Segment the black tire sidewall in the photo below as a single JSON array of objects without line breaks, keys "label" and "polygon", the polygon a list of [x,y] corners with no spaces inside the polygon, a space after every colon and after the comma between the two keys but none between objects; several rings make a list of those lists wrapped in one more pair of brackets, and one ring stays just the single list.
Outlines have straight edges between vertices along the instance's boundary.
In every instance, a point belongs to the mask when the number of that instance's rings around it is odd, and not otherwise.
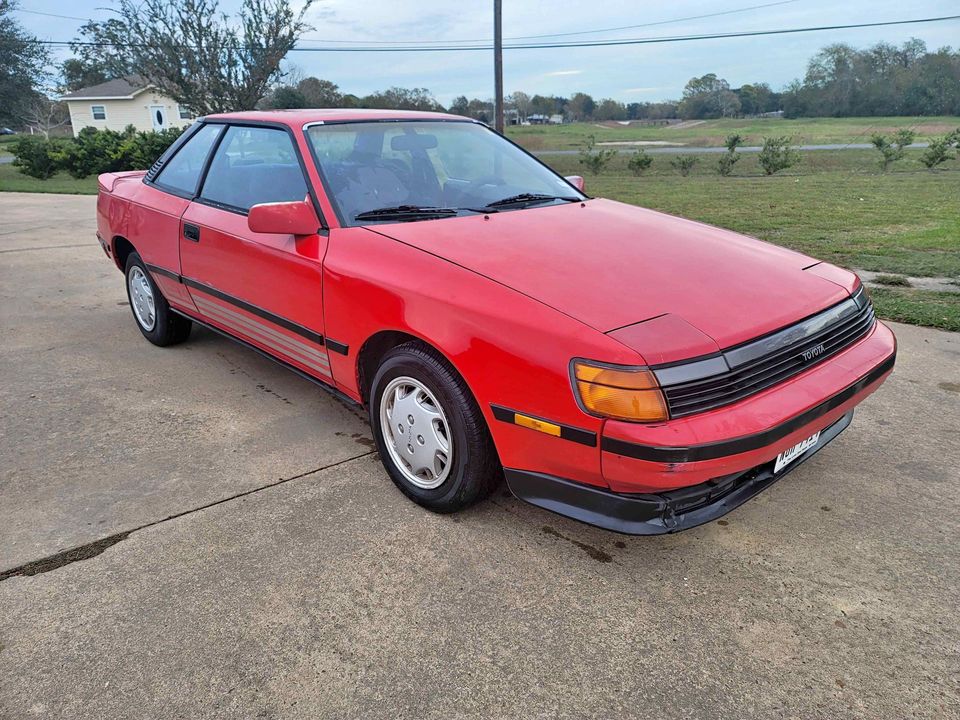
[{"label": "black tire sidewall", "polygon": [[[374,377],[369,405],[369,418],[378,451],[384,466],[399,489],[416,502],[433,510],[443,512],[457,509],[464,504],[463,499],[471,494],[469,472],[473,464],[476,439],[468,437],[466,430],[467,423],[464,415],[466,398],[461,397],[462,391],[429,362],[425,362],[418,353],[389,353]],[[410,482],[397,467],[387,448],[380,421],[380,404],[384,388],[394,379],[403,376],[414,378],[426,386],[442,406],[453,438],[453,467],[447,479],[438,488],[428,489],[419,487]]]},{"label": "black tire sidewall", "polygon": [[[156,283],[137,252],[131,252],[127,259],[124,275],[127,296],[134,322],[144,337],[152,343],[158,345],[165,345],[170,343],[169,333],[170,317],[171,312],[169,306]],[[140,267],[150,284],[154,299],[155,322],[152,330],[146,330],[141,324],[134,310],[130,289],[130,272],[135,267]]]}]

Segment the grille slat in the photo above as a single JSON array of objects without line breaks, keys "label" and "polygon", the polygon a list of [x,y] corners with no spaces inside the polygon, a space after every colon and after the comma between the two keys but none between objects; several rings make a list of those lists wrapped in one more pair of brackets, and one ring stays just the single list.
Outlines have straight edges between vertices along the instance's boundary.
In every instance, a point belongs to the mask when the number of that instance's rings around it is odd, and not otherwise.
[{"label": "grille slat", "polygon": [[829,342],[834,338],[843,333],[848,329],[866,323],[872,323],[873,317],[872,309],[866,315],[862,313],[846,319],[832,328],[828,328],[794,346],[778,351],[767,356],[743,365],[722,375],[673,386],[670,390],[677,390],[679,397],[695,394],[712,388],[729,384],[731,375],[739,375],[754,368],[766,366],[780,358],[793,356],[822,342]]},{"label": "grille slat", "polygon": [[[777,384],[816,365],[845,348],[865,335],[874,326],[875,318],[871,304],[867,301],[858,311],[785,348],[778,349],[722,374],[663,387],[672,417],[680,417],[731,404]],[[821,345],[824,349],[817,357],[808,361],[803,359],[803,353]]]},{"label": "grille slat", "polygon": [[840,329],[836,335],[808,345],[804,344],[786,353],[781,353],[768,364],[762,360],[750,364],[746,372],[742,369],[724,375],[722,380],[713,382],[707,387],[690,388],[677,386],[678,392],[671,388],[671,400],[675,401],[678,407],[685,401],[692,399],[712,400],[714,395],[731,392],[731,384],[737,388],[748,387],[754,384],[761,383],[771,375],[779,372],[783,365],[801,368],[807,365],[800,358],[800,352],[821,343],[825,346],[822,357],[827,357],[831,352],[842,348],[850,338],[859,336],[872,325],[873,319],[872,314],[868,317],[859,318],[854,326]]}]

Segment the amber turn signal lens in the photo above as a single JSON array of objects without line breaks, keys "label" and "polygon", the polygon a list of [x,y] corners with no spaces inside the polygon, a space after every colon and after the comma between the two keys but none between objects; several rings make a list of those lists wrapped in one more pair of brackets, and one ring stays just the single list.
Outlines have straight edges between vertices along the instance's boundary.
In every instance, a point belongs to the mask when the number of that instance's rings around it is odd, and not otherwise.
[{"label": "amber turn signal lens", "polygon": [[669,418],[665,402],[655,377],[648,369],[617,369],[592,365],[577,360],[574,370],[577,388],[583,406],[592,413],[611,418],[637,422],[663,421]]}]

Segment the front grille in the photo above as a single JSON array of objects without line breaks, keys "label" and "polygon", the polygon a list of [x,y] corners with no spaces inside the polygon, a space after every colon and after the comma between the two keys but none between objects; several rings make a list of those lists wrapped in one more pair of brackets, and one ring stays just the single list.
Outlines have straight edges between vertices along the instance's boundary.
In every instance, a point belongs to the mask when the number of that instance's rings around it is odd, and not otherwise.
[{"label": "front grille", "polygon": [[867,334],[875,322],[873,309],[862,288],[854,297],[813,317],[760,339],[723,351],[719,357],[654,370],[660,379],[672,418],[676,418],[731,404],[779,383],[831,357]]}]

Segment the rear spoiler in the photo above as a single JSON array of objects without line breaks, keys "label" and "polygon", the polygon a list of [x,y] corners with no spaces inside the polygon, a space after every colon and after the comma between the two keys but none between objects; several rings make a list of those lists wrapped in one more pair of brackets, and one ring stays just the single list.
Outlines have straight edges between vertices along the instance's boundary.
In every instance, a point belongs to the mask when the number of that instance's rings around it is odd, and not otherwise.
[{"label": "rear spoiler", "polygon": [[141,177],[147,172],[142,170],[130,171],[106,173],[98,175],[98,185],[100,191],[108,192],[112,192],[117,182],[122,179],[129,177]]}]

